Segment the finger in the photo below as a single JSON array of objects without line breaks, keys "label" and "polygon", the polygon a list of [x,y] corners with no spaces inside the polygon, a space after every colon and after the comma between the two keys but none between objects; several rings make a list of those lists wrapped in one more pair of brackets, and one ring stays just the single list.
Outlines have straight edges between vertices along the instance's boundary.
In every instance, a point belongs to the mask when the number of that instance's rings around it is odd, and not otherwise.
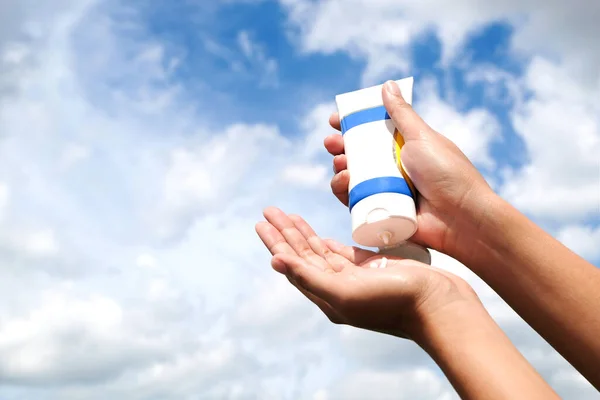
[{"label": "finger", "polygon": [[[307,291],[301,287],[289,276],[287,276],[288,281],[299,291],[320,309],[328,318],[332,322],[338,324],[342,322],[342,321],[337,312],[325,301]],[[276,265],[281,263],[281,261],[274,258],[272,261],[273,268],[276,270],[286,268],[278,265]]]},{"label": "finger", "polygon": [[[410,238],[410,242],[411,242],[423,247],[429,248],[431,247],[426,239],[427,239],[427,235],[422,232],[424,231],[417,229],[417,232]],[[416,217],[419,219],[420,215]]]},{"label": "finger", "polygon": [[341,129],[339,115],[336,111],[335,113],[332,113],[329,119],[329,124],[330,124],[332,128],[339,130]]},{"label": "finger", "polygon": [[307,262],[306,260],[298,256],[282,253],[275,256],[272,263],[274,267],[279,268],[278,271],[290,277],[298,287],[303,289],[330,304],[336,299],[335,293],[341,289],[337,274],[325,272]]},{"label": "finger", "polygon": [[332,155],[336,156],[344,153],[344,145],[343,138],[341,134],[334,134],[327,136],[324,140],[324,145],[327,151]]},{"label": "finger", "polygon": [[296,254],[292,247],[288,244],[283,236],[274,226],[267,222],[263,221],[256,224],[255,229],[260,238],[272,255],[283,253],[294,255]]},{"label": "finger", "polygon": [[329,267],[325,260],[314,252],[309,244],[304,237],[296,227],[291,219],[282,211],[274,207],[268,207],[263,213],[268,222],[278,230],[297,255],[316,265],[321,269],[325,269]]},{"label": "finger", "polygon": [[338,155],[333,158],[333,169],[335,174],[347,169],[347,159],[346,155],[342,154]]},{"label": "finger", "polygon": [[348,206],[349,196],[348,191],[349,183],[350,179],[348,170],[344,170],[334,176],[331,181],[331,188],[333,193],[344,205]]},{"label": "finger", "polygon": [[354,266],[350,261],[336,253],[332,252],[325,242],[319,237],[308,223],[302,218],[296,215],[290,215],[290,217],[299,231],[301,232],[315,253],[324,258],[335,272],[339,272],[346,267]]},{"label": "finger", "polygon": [[356,265],[361,265],[370,258],[377,256],[377,253],[364,249],[352,246],[346,246],[334,240],[330,239],[326,239],[325,242],[331,251],[343,257],[353,264]]},{"label": "finger", "polygon": [[420,139],[430,128],[404,99],[396,82],[392,81],[388,81],[383,85],[382,94],[384,105],[394,124],[403,137],[405,141]]}]

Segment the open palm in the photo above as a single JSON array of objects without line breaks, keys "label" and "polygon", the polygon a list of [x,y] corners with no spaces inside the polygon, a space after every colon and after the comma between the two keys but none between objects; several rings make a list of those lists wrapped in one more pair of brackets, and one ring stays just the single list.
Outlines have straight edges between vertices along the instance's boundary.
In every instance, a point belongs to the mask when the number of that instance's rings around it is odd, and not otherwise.
[{"label": "open palm", "polygon": [[[384,261],[384,257],[370,251],[354,247],[344,246],[334,241],[321,239],[301,216],[287,215],[277,208],[267,208],[264,212],[265,222],[259,222],[256,226],[256,231],[273,256],[272,265],[275,270],[287,276],[290,282],[322,310],[331,321],[338,324],[345,324],[402,337],[410,337],[416,334],[422,313],[431,312],[457,300],[472,298],[474,294],[466,282],[451,274],[412,260],[393,258]],[[382,261],[386,268],[380,268]]]}]

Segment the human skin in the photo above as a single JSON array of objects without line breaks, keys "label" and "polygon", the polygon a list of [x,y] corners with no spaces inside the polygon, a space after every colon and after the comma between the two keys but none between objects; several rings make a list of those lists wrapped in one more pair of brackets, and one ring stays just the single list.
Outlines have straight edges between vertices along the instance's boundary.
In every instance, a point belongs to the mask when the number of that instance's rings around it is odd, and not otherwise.
[{"label": "human skin", "polygon": [[275,270],[284,275],[334,323],[344,324],[413,340],[435,360],[463,399],[557,399],[558,397],[511,343],[485,310],[475,293],[465,281],[450,273],[415,261],[390,258],[385,268],[372,268],[371,264],[379,265],[384,257],[367,250],[345,246],[333,241],[323,241],[301,217],[287,214],[276,208],[267,208],[264,212],[265,221],[256,224],[256,231],[273,256],[272,265]]},{"label": "human skin", "polygon": [[[600,270],[571,251],[535,224],[495,193],[476,169],[453,143],[427,125],[404,100],[393,82],[387,82],[382,92],[384,103],[395,125],[403,135],[406,143],[401,152],[404,169],[411,178],[420,194],[418,201],[418,230],[412,240],[449,255],[466,265],[496,291],[512,308],[600,391],[600,274]],[[336,173],[331,182],[332,190],[341,202],[347,205],[349,177],[342,136],[337,134],[325,138],[325,147],[334,157],[333,162]],[[330,117],[330,124],[339,131],[339,117],[335,114]]]}]

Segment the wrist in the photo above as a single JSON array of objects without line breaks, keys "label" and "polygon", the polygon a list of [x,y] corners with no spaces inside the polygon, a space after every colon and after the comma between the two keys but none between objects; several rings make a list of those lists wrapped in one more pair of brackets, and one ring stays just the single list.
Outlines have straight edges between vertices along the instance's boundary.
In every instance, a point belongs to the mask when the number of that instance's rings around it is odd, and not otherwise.
[{"label": "wrist", "polygon": [[477,298],[472,300],[458,300],[451,302],[444,306],[438,308],[432,312],[421,312],[419,320],[418,327],[411,337],[414,341],[435,359],[439,349],[454,338],[461,338],[474,329],[479,329],[483,326],[480,322],[489,317],[482,304]]},{"label": "wrist", "polygon": [[518,212],[508,203],[488,187],[483,187],[473,191],[463,202],[462,209],[459,213],[460,217],[453,229],[453,240],[449,244],[449,248],[444,252],[472,269],[484,263],[480,261],[495,259],[499,253],[504,253],[507,246],[505,236],[508,232],[506,226],[516,227],[511,221]]}]

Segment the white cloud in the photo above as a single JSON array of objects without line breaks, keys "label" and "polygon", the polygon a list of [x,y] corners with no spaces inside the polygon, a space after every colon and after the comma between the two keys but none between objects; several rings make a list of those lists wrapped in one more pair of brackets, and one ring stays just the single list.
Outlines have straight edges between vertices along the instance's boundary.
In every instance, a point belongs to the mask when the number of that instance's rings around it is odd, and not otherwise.
[{"label": "white cloud", "polygon": [[551,385],[556,388],[556,391],[563,396],[563,398],[572,394],[577,396],[578,399],[587,400],[594,400],[598,398],[598,391],[589,384],[581,375],[569,368],[559,369],[550,379]]},{"label": "white cloud", "polygon": [[[111,2],[96,8],[92,2],[59,1],[42,5],[28,1],[7,3],[0,18],[0,212],[0,322],[0,380],[12,385],[0,388],[2,398],[214,398],[335,398],[370,394],[373,386],[383,397],[395,393],[408,398],[454,398],[451,389],[423,352],[408,342],[333,325],[280,276],[269,270],[269,258],[252,229],[264,206],[276,204],[305,216],[320,234],[350,242],[348,213],[327,191],[330,160],[322,148],[322,138],[332,131],[326,123],[333,104],[318,104],[305,116],[299,139],[288,139],[274,125],[213,121],[194,106],[203,100],[201,92],[191,95],[175,75],[185,53],[147,35],[134,10]],[[348,45],[381,62],[369,64],[366,75],[374,79],[405,61],[379,51],[408,43],[419,29],[418,20],[406,26],[394,22],[378,25],[351,19],[352,30],[361,36],[339,39],[332,30],[328,51],[336,51]],[[495,123],[483,109],[463,116],[433,93],[426,97],[432,120],[483,165],[493,165],[487,150],[496,133]],[[494,313],[514,333],[521,329],[510,310],[463,266],[442,256],[434,262],[469,279]],[[277,72],[277,64],[246,30],[238,43],[247,63]],[[559,361],[548,374],[576,394],[588,390]],[[306,49],[318,49],[321,32],[309,32]],[[378,17],[390,10],[382,1],[371,7]],[[540,344],[528,337],[517,343],[535,350]],[[364,366],[358,369],[346,363],[348,356]],[[542,365],[553,356],[542,354],[535,365]],[[459,32],[464,28],[455,24],[444,29]],[[293,12],[302,14],[304,5],[298,3]],[[327,19],[314,19],[324,28]],[[335,1],[323,5],[335,10]],[[365,43],[377,49],[369,54]]]},{"label": "white cloud", "polygon": [[303,159],[309,159],[316,158],[323,161],[331,162],[330,157],[323,146],[324,138],[334,133],[339,134],[339,132],[334,130],[327,122],[331,114],[337,110],[334,102],[319,104],[315,105],[301,121],[301,127],[302,131],[307,133],[303,144],[300,148],[304,153],[302,156]]},{"label": "white cloud", "polygon": [[244,55],[248,58],[252,58],[254,54],[254,46],[250,39],[249,34],[247,31],[240,31],[238,34],[238,43]]},{"label": "white cloud", "polygon": [[[300,382],[311,364],[317,363],[330,337],[319,338],[325,319],[286,282],[279,281],[278,299],[273,303],[271,284],[279,277],[269,269],[269,259],[253,229],[263,207],[281,198],[280,204],[298,205],[297,199],[281,192],[273,180],[273,171],[283,171],[288,164],[303,166],[304,138],[293,143],[271,125],[230,124],[214,130],[193,108],[183,87],[172,80],[178,60],[171,49],[147,36],[133,18],[127,22],[128,36],[112,19],[106,8],[74,9],[67,7],[45,22],[39,39],[2,46],[2,59],[11,63],[11,90],[1,92],[0,127],[0,206],[5,217],[0,236],[0,359],[0,379],[13,385],[0,388],[0,397],[89,398],[189,398],[199,394],[211,398],[273,397],[291,390],[303,392]],[[279,346],[264,341],[266,331],[251,318],[263,310],[262,321],[274,330],[284,326]],[[295,331],[294,316],[302,316],[306,334],[295,348],[283,336]],[[302,199],[312,189],[290,184]],[[324,175],[320,167],[314,167],[312,181]],[[319,189],[318,198],[330,198],[328,191]],[[48,16],[28,15],[35,20]]]},{"label": "white cloud", "polygon": [[143,253],[138,255],[136,259],[136,263],[139,267],[148,268],[155,268],[157,264],[156,258],[151,255],[152,254]]},{"label": "white cloud", "polygon": [[492,158],[490,146],[493,142],[501,140],[500,126],[497,120],[490,112],[482,108],[472,109],[465,113],[461,113],[450,104],[439,98],[436,88],[431,85],[423,85],[424,91],[418,95],[420,99],[417,110],[425,121],[434,129],[443,134],[455,143],[477,166],[489,169],[495,167],[496,161]]},{"label": "white cloud", "polygon": [[319,188],[326,188],[330,177],[328,175],[328,168],[322,165],[307,165],[298,164],[285,167],[282,173],[282,179],[293,186],[295,184],[303,186]]},{"label": "white cloud", "polygon": [[438,374],[424,368],[413,368],[409,370],[402,370],[374,371],[368,370],[352,373],[345,377],[336,385],[336,389],[331,392],[321,396],[327,399],[357,399],[374,398],[383,400],[388,399],[450,400],[458,398]]},{"label": "white cloud", "polygon": [[90,156],[90,152],[87,147],[76,143],[67,143],[64,149],[61,161],[63,168],[69,168],[84,160]]},{"label": "white cloud", "polygon": [[340,332],[340,343],[344,352],[349,359],[353,359],[364,368],[379,371],[387,371],[397,369],[401,360],[410,360],[411,367],[430,367],[435,366],[430,358],[425,355],[423,350],[418,345],[411,341],[407,340],[399,340],[395,337],[380,334],[369,331],[356,329],[348,326],[343,326]]},{"label": "white cloud", "polygon": [[154,353],[167,350],[160,338],[140,337],[140,332],[127,332],[131,325],[124,324],[124,313],[120,305],[113,300],[100,296],[90,296],[86,298],[74,298],[68,295],[66,287],[59,291],[51,291],[41,294],[39,307],[31,310],[27,315],[15,316],[2,325],[0,333],[0,351],[3,355],[0,367],[4,382],[27,384],[57,384],[81,381],[101,381],[113,374],[117,375],[130,364],[143,363]]},{"label": "white cloud", "polygon": [[1,182],[0,183],[0,223],[3,221],[6,210],[9,204],[10,194],[9,189],[7,185]]},{"label": "white cloud", "polygon": [[532,96],[519,108],[514,110],[512,118],[516,131],[524,141],[529,153],[529,160],[521,169],[507,172],[502,194],[522,210],[536,217],[563,222],[577,220],[583,220],[592,215],[600,213],[600,161],[597,156],[600,152],[600,109],[596,100],[600,95],[600,91],[582,86],[559,66],[540,59],[536,59],[530,64],[525,80],[528,89],[532,91]]},{"label": "white cloud", "polygon": [[559,232],[557,238],[564,244],[580,256],[589,260],[600,260],[600,226],[593,228],[591,226],[571,225],[562,228]]},{"label": "white cloud", "polygon": [[255,69],[257,69],[260,76],[260,86],[272,87],[278,85],[278,63],[275,58],[267,56],[264,46],[254,41],[249,32],[245,30],[238,31],[237,39],[238,45],[246,59]]},{"label": "white cloud", "polygon": [[56,254],[59,250],[59,246],[56,240],[54,233],[50,230],[42,230],[40,231],[33,232],[26,236],[23,244],[25,251],[35,256],[47,256]]},{"label": "white cloud", "polygon": [[[346,51],[354,57],[367,59],[368,63],[365,74],[365,84],[376,82],[395,72],[406,73],[412,61],[404,56],[413,42],[429,32],[436,32],[443,46],[443,62],[447,63],[461,57],[461,47],[469,36],[491,22],[507,22],[515,27],[513,47],[526,55],[539,51],[564,58],[573,73],[584,76],[597,85],[600,74],[593,66],[597,65],[600,54],[594,41],[599,29],[596,20],[600,7],[596,2],[583,0],[576,1],[577,6],[566,7],[564,3],[535,0],[494,2],[490,1],[483,3],[472,0],[465,0],[450,2],[431,1],[414,2],[406,0],[382,0],[374,2],[359,0],[348,1],[336,0],[313,1],[309,0],[279,0],[289,13],[289,18],[298,35],[298,42],[304,51],[330,54],[337,51]],[[561,25],[560,31],[554,28]]]},{"label": "white cloud", "polygon": [[[210,55],[226,62],[230,71],[236,74],[236,80],[243,78],[249,79],[257,84],[260,88],[277,88],[279,85],[279,64],[277,58],[268,54],[266,45],[259,42],[250,31],[243,29],[237,32],[233,46],[221,42],[219,39],[211,37],[204,37],[202,43],[205,50]],[[231,0],[236,3],[241,0]]]}]

